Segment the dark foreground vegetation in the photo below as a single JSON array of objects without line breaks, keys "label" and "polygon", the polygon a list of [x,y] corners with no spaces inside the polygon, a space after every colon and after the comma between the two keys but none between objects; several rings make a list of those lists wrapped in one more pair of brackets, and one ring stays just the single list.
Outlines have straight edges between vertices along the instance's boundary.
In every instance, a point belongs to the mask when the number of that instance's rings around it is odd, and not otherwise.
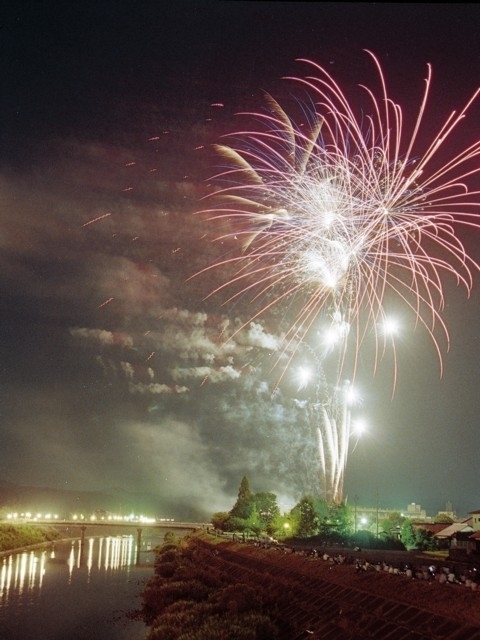
[{"label": "dark foreground vegetation", "polygon": [[0,524],[0,552],[15,550],[26,546],[40,544],[56,540],[60,538],[61,534],[52,527],[43,527],[25,524],[20,525]]},{"label": "dark foreground vegetation", "polygon": [[[295,640],[308,637],[349,640],[389,637],[412,640],[465,638],[480,640],[480,591],[467,588],[465,584],[442,582],[433,577],[426,578],[392,573],[380,559],[382,551],[372,551],[371,563],[362,554],[362,563],[337,562],[304,552],[294,552],[285,546],[236,542],[202,531],[180,541],[169,540],[159,549],[153,578],[145,586],[141,616],[151,626],[146,640]],[[409,557],[421,566],[432,561],[431,557],[413,554]],[[404,552],[392,551],[393,557]]]},{"label": "dark foreground vegetation", "polygon": [[288,586],[268,575],[244,575],[240,581],[232,574],[228,566],[222,567],[214,564],[212,560],[216,555],[215,546],[210,546],[194,536],[177,542],[168,541],[158,550],[154,577],[148,582],[143,594],[143,606],[142,617],[151,628],[147,640],[226,640],[277,640],[284,637],[285,628],[282,635],[275,620],[277,611],[288,604]]}]

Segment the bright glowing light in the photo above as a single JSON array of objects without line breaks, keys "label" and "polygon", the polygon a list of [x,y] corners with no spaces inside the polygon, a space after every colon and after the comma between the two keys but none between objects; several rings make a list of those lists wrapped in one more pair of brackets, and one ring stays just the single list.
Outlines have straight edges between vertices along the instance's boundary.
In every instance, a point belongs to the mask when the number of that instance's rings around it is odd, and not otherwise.
[{"label": "bright glowing light", "polygon": [[381,324],[381,328],[385,336],[393,337],[398,334],[399,328],[399,323],[396,318],[391,316],[386,316],[383,320]]},{"label": "bright glowing light", "polygon": [[351,406],[359,403],[360,399],[360,396],[357,389],[351,386],[347,380],[347,385],[346,383],[343,390],[344,396],[344,402],[349,406]]},{"label": "bright glowing light", "polygon": [[297,373],[298,386],[299,390],[304,389],[309,383],[312,379],[313,375],[311,369],[304,367],[299,367]]},{"label": "bright glowing light", "polygon": [[[228,302],[244,297],[258,305],[245,325],[278,305],[292,313],[277,362],[292,362],[292,353],[307,341],[320,320],[334,317],[329,333],[341,322],[338,344],[337,378],[331,386],[338,385],[346,374],[354,381],[362,346],[374,340],[372,372],[384,354],[387,344],[392,347],[395,385],[396,373],[395,326],[385,310],[392,298],[406,307],[431,338],[442,370],[442,352],[450,340],[443,317],[445,279],[449,278],[470,292],[479,265],[467,252],[457,231],[479,231],[480,190],[469,183],[480,171],[480,139],[450,156],[447,144],[480,90],[459,111],[452,111],[428,144],[419,144],[431,87],[431,69],[429,65],[416,119],[407,130],[400,105],[390,98],[381,66],[373,54],[369,53],[379,74],[379,92],[362,85],[368,104],[355,111],[339,85],[326,69],[308,60],[300,61],[309,66],[309,76],[289,79],[311,96],[294,117],[289,117],[277,101],[267,95],[265,112],[242,114],[255,125],[225,137],[225,143],[216,147],[227,165],[215,176],[217,186],[205,211],[216,224],[226,223],[219,240],[240,244],[238,252],[208,267],[235,271],[211,295],[232,288]],[[341,501],[351,417],[346,403],[339,393],[316,399],[322,479],[327,496]]]},{"label": "bright glowing light", "polygon": [[326,352],[330,351],[335,347],[343,342],[347,338],[349,331],[349,327],[348,323],[344,321],[340,313],[336,310],[331,319],[331,323],[321,331],[321,338],[322,344]]},{"label": "bright glowing light", "polygon": [[358,418],[353,421],[352,422],[352,431],[351,429],[352,436],[355,436],[357,438],[362,437],[368,430],[367,424],[364,419]]}]

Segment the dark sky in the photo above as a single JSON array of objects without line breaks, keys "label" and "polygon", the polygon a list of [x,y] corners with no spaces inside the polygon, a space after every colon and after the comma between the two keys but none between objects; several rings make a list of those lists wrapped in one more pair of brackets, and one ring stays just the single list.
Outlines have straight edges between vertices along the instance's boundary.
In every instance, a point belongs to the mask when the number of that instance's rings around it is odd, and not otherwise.
[{"label": "dark sky", "polygon": [[[0,189],[1,205],[0,302],[0,480],[22,484],[86,490],[128,489],[157,495],[159,515],[180,517],[231,508],[242,476],[247,473],[253,490],[276,492],[285,508],[312,488],[315,455],[311,434],[297,412],[292,389],[271,397],[268,375],[276,326],[257,324],[233,343],[224,344],[224,331],[252,314],[243,300],[221,307],[222,297],[203,298],[222,278],[222,272],[191,280],[187,278],[220,257],[196,212],[203,189],[191,187],[215,172],[210,154],[201,151],[238,126],[235,113],[247,105],[262,108],[262,88],[276,95],[285,91],[282,76],[303,73],[295,59],[305,57],[327,66],[348,92],[376,77],[364,49],[371,49],[381,61],[392,94],[409,114],[419,103],[428,62],[433,63],[433,88],[426,129],[463,105],[480,83],[479,8],[473,4],[226,2],[21,2],[0,10]],[[434,514],[450,500],[460,515],[479,508],[476,475],[480,442],[478,376],[478,277],[470,299],[448,282],[444,316],[452,338],[442,380],[434,348],[421,330],[399,338],[399,384],[392,400],[389,364],[361,380],[362,411],[371,428],[349,458],[345,489],[350,500],[396,508],[415,501]],[[480,108],[473,106],[456,139],[465,146],[478,139]],[[467,243],[475,255],[478,240],[472,236]]]}]

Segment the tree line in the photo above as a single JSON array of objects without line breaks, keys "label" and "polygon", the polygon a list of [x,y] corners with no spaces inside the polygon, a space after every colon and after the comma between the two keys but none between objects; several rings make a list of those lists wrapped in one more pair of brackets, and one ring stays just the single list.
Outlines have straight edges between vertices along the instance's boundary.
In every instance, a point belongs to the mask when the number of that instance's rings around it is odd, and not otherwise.
[{"label": "tree line", "polygon": [[[363,524],[356,521],[356,509],[347,503],[333,503],[321,498],[305,495],[288,513],[281,513],[275,493],[266,492],[255,493],[251,490],[248,478],[244,476],[241,481],[236,502],[229,512],[215,512],[211,519],[212,526],[219,531],[238,534],[244,538],[252,537],[259,538],[263,536],[277,539],[300,538],[317,538],[326,543],[345,543],[355,546],[418,549],[436,549],[437,543],[431,532],[416,526],[412,520],[403,516],[398,512],[392,512],[386,518],[374,523],[375,531]],[[444,518],[445,525],[453,522],[448,518]]]}]

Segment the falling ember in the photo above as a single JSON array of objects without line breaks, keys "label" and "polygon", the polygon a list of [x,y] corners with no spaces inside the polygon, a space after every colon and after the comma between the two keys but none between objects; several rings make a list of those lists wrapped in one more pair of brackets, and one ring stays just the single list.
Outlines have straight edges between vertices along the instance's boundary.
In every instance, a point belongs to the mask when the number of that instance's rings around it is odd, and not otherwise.
[{"label": "falling ember", "polygon": [[114,300],[114,297],[110,297],[97,307],[97,309],[104,307],[110,303]]},{"label": "falling ember", "polygon": [[112,213],[106,213],[93,219],[81,225],[81,228],[84,228],[88,226],[106,218],[112,215]]}]

